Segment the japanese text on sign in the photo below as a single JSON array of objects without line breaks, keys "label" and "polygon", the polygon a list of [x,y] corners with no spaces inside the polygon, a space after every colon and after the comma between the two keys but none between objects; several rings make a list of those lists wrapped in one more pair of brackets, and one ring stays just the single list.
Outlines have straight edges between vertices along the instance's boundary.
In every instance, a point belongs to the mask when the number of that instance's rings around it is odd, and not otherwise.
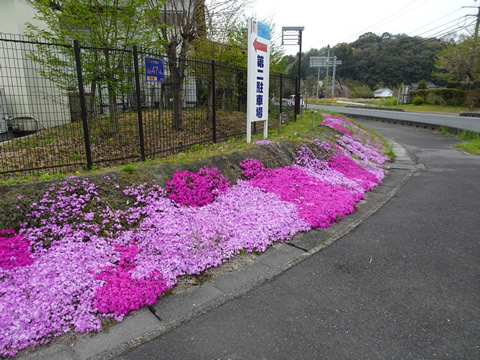
[{"label": "japanese text on sign", "polygon": [[251,124],[255,122],[264,121],[264,137],[267,137],[268,123],[269,89],[269,64],[270,42],[270,28],[266,25],[249,18],[248,25],[248,62],[247,101],[247,143],[251,138]]},{"label": "japanese text on sign", "polygon": [[257,67],[256,72],[257,70],[256,93],[257,93],[256,98],[256,116],[259,120],[263,118],[263,109],[264,99],[263,101],[264,93],[263,89],[264,87],[264,78],[263,74],[264,70],[264,56],[260,55],[257,55]]},{"label": "japanese text on sign", "polygon": [[145,57],[145,69],[146,81],[152,81],[163,82],[164,80],[164,68],[163,61],[160,59]]}]

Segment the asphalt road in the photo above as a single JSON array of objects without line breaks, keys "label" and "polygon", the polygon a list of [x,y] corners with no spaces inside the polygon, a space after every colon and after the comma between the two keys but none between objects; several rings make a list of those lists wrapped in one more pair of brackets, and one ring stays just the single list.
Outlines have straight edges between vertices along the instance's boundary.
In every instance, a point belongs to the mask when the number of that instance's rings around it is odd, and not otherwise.
[{"label": "asphalt road", "polygon": [[323,109],[337,112],[348,115],[357,115],[369,117],[374,117],[394,120],[409,121],[416,123],[427,124],[450,127],[478,132],[480,132],[480,118],[476,117],[463,117],[452,114],[451,115],[443,114],[437,114],[421,112],[405,112],[381,110],[356,108],[315,105],[311,104],[307,107],[317,109]]},{"label": "asphalt road", "polygon": [[123,355],[124,359],[479,359],[480,352],[480,157],[465,154],[451,148],[457,139],[427,130],[366,121],[363,123],[402,144],[416,161],[426,169],[416,172],[392,200],[353,231],[324,250],[246,294],[188,322],[176,329]]}]

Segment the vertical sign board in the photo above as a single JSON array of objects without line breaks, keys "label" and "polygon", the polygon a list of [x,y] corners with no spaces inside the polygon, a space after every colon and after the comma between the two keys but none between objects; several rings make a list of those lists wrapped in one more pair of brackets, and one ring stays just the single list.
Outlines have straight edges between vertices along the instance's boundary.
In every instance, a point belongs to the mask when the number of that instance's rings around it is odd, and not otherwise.
[{"label": "vertical sign board", "polygon": [[251,126],[252,122],[260,121],[264,121],[264,138],[266,138],[268,133],[268,116],[269,94],[269,74],[270,34],[270,28],[264,24],[249,18],[248,23],[248,69],[247,92],[247,142],[251,142]]},{"label": "vertical sign board", "polygon": [[146,81],[150,81],[163,82],[164,80],[164,68],[163,61],[160,59],[145,57],[145,76]]}]

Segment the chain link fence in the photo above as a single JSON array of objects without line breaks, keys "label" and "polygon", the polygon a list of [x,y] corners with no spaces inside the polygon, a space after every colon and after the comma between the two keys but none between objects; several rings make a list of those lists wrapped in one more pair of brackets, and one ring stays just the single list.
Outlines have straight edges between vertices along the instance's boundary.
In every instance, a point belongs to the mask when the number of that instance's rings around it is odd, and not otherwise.
[{"label": "chain link fence", "polygon": [[[195,145],[226,140],[246,134],[247,82],[247,69],[193,59],[168,58],[164,54],[143,49],[109,49],[83,45],[77,42],[52,44],[38,39],[33,40],[20,35],[0,34],[0,175],[4,177],[73,171],[98,165],[105,166],[124,164],[133,161],[173,154]],[[294,110],[287,100],[294,92],[296,79],[282,74],[270,74],[269,126],[277,127],[279,123],[294,120]],[[149,59],[162,60],[162,79],[149,78],[145,70],[151,71]],[[260,132],[264,122],[255,124]]]}]

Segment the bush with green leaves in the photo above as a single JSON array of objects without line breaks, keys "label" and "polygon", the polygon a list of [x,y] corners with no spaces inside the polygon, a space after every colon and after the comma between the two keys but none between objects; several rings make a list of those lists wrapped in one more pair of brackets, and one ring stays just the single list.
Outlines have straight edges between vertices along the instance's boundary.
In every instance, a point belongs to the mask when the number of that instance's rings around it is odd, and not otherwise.
[{"label": "bush with green leaves", "polygon": [[412,102],[415,105],[420,105],[424,103],[424,99],[420,96],[418,96],[414,98]]},{"label": "bush with green leaves", "polygon": [[352,99],[353,98],[371,98],[373,97],[373,93],[371,89],[366,85],[359,85],[361,86],[356,86],[352,87],[351,92]]}]

